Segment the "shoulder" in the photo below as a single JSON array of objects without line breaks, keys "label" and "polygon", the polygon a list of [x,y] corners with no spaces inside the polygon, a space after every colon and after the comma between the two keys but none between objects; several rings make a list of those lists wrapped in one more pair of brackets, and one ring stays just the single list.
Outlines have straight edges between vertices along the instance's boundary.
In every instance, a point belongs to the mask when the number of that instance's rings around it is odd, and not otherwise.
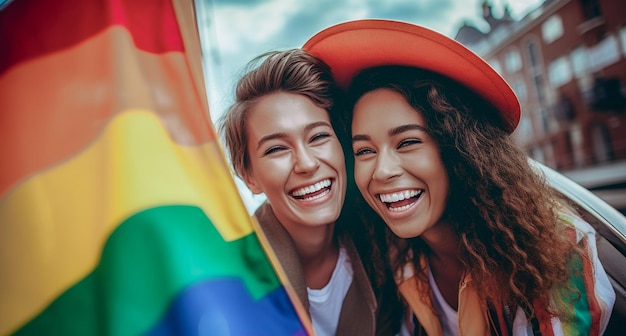
[{"label": "shoulder", "polygon": [[[568,225],[576,232],[576,237],[578,245],[587,253],[587,258],[582,258],[570,265],[580,272],[576,280],[571,280],[571,284],[580,291],[581,294],[586,293],[587,300],[574,302],[571,307],[576,313],[572,321],[581,323],[579,327],[587,323],[593,323],[602,330],[606,328],[615,300],[615,292],[599,258],[596,242],[596,232],[594,228],[576,213],[566,210],[558,214],[559,221]],[[582,316],[594,316],[592,320],[587,320],[583,321],[578,318]],[[561,323],[571,323],[562,320]]]},{"label": "shoulder", "polygon": [[575,232],[576,236],[576,241],[580,242],[584,239],[594,238],[596,233],[594,228],[577,214],[573,210],[565,209],[558,212],[558,220],[562,223],[568,226]]},{"label": "shoulder", "polygon": [[254,215],[256,218],[259,225],[258,226],[257,234],[264,237],[277,255],[281,263],[286,267],[291,269],[300,263],[299,258],[297,257],[295,245],[290,235],[278,220],[276,217],[270,204],[265,202],[256,210]]},{"label": "shoulder", "polygon": [[257,219],[260,222],[269,220],[273,218],[275,219],[276,218],[273,212],[271,205],[266,201],[260,205],[255,212],[254,215]]},{"label": "shoulder", "polygon": [[270,204],[266,201],[255,211],[254,216],[257,220],[262,231],[267,235],[280,237],[280,239],[286,239],[285,235],[288,235],[286,231],[278,220]]}]

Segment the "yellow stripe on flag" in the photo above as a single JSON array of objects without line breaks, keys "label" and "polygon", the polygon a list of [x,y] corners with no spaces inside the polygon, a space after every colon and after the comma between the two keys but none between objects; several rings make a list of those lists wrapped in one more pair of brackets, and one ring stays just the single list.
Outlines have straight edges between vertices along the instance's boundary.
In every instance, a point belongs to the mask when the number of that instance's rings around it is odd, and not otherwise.
[{"label": "yellow stripe on flag", "polygon": [[81,153],[62,164],[29,179],[9,193],[0,204],[0,222],[14,225],[0,225],[0,274],[9,275],[0,277],[0,334],[4,334],[37,314],[61,293],[91,272],[98,262],[102,248],[111,232],[126,218],[145,209],[162,205],[184,204],[195,205],[203,209],[227,242],[252,233],[250,220],[217,143],[213,142],[198,146],[184,147],[172,141],[162,122],[153,112],[146,110],[127,110],[115,116],[98,139]]}]

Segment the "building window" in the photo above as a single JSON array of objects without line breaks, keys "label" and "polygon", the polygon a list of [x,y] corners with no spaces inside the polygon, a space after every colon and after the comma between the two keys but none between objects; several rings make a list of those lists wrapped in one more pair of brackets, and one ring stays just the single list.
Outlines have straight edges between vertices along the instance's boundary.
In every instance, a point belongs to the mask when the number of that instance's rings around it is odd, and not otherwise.
[{"label": "building window", "polygon": [[591,65],[594,70],[600,70],[606,67],[619,61],[620,55],[617,39],[613,35],[609,35],[609,36],[605,38],[596,45],[590,49],[590,53],[589,58],[591,62]]},{"label": "building window", "polygon": [[581,129],[579,124],[573,124],[570,129],[570,141],[572,145],[572,152],[575,166],[580,167],[584,165],[584,159],[583,138]]},{"label": "building window", "polygon": [[550,127],[550,121],[549,112],[547,109],[543,108],[541,108],[539,112],[541,118],[541,122],[542,130],[546,133],[549,131]]},{"label": "building window", "polygon": [[559,98],[553,106],[553,114],[557,121],[562,122],[568,122],[573,120],[576,116],[575,108],[573,103],[571,99],[564,94],[560,92]]},{"label": "building window", "polygon": [[488,62],[495,71],[501,74],[502,72],[501,66],[499,61],[496,59],[491,59],[493,60],[489,60]]},{"label": "building window", "polygon": [[613,158],[613,154],[610,137],[609,133],[606,127],[602,124],[593,124],[591,131],[591,141],[593,150],[594,162],[597,163],[601,163],[611,161]]},{"label": "building window", "polygon": [[518,51],[514,49],[511,49],[505,53],[505,66],[508,73],[513,73],[521,69],[522,63],[520,55]]},{"label": "building window", "polygon": [[544,42],[548,44],[551,43],[559,38],[563,35],[563,28],[562,19],[557,15],[553,15],[544,22],[542,26],[542,35]]},{"label": "building window", "polygon": [[622,47],[622,51],[626,56],[626,26],[624,27],[622,27],[619,32],[621,45]]},{"label": "building window", "polygon": [[585,46],[580,46],[572,51],[570,55],[571,62],[572,68],[573,73],[576,78],[580,78],[581,77],[589,72],[591,68],[591,64],[587,50]]},{"label": "building window", "polygon": [[550,63],[548,67],[549,78],[550,84],[554,87],[558,87],[568,82],[572,79],[572,71],[571,73],[569,62],[566,56],[562,56],[555,60]]},{"label": "building window", "polygon": [[533,76],[533,80],[535,88],[535,93],[536,91],[538,101],[542,104],[546,103],[546,98],[543,81],[543,77],[541,74],[537,74]]},{"label": "building window", "polygon": [[536,46],[534,42],[529,42],[527,46],[528,52],[529,57],[530,61],[532,67],[536,67],[538,64],[538,58]]},{"label": "building window", "polygon": [[588,102],[593,110],[604,111],[622,111],[626,105],[626,99],[623,94],[621,82],[619,77],[610,77],[606,78],[598,75],[594,80],[593,87]]},{"label": "building window", "polygon": [[598,0],[581,0],[583,9],[583,14],[585,19],[588,20],[601,16],[601,12],[600,7]]}]

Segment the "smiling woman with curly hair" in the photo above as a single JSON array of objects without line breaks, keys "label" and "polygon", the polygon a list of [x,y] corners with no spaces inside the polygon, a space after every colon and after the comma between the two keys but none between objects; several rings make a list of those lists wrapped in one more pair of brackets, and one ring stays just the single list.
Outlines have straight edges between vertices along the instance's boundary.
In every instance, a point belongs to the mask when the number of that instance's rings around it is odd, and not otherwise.
[{"label": "smiling woman with curly hair", "polygon": [[607,326],[615,295],[597,255],[593,229],[533,170],[526,156],[515,144],[510,134],[518,124],[521,110],[515,94],[499,75],[480,58],[447,37],[418,26],[384,20],[363,20],[338,25],[321,32],[304,45],[306,49],[329,64],[339,85],[348,89],[350,135],[354,157],[354,181],[364,200],[386,224],[369,226],[374,245],[368,247],[378,274],[384,274],[386,266],[391,268],[400,292],[413,314],[405,331],[415,334],[454,335],[601,334]]}]

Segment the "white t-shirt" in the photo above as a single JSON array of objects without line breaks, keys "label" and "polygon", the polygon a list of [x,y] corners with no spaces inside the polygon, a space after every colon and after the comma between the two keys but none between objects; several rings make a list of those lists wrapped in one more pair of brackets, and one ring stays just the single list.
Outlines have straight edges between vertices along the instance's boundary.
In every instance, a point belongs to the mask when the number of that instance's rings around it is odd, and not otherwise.
[{"label": "white t-shirt", "polygon": [[433,297],[433,304],[434,308],[439,314],[439,318],[443,331],[442,329],[444,335],[459,336],[458,325],[458,312],[451,307],[443,297],[430,270],[429,270],[428,274],[430,286],[432,291]]},{"label": "white t-shirt", "polygon": [[317,336],[335,335],[337,328],[344,299],[352,282],[353,276],[353,271],[350,260],[344,248],[340,248],[338,260],[329,282],[326,286],[320,289],[313,289],[307,288],[308,296],[310,307],[309,311],[312,319],[313,328]]},{"label": "white t-shirt", "polygon": [[[433,305],[439,316],[439,320],[443,330],[443,334],[457,336],[459,335],[458,326],[458,312],[451,307],[443,297],[429,268],[429,281],[433,295]],[[532,335],[532,333],[526,334],[528,327],[528,322],[522,309],[518,307],[513,326],[514,335]]]}]

